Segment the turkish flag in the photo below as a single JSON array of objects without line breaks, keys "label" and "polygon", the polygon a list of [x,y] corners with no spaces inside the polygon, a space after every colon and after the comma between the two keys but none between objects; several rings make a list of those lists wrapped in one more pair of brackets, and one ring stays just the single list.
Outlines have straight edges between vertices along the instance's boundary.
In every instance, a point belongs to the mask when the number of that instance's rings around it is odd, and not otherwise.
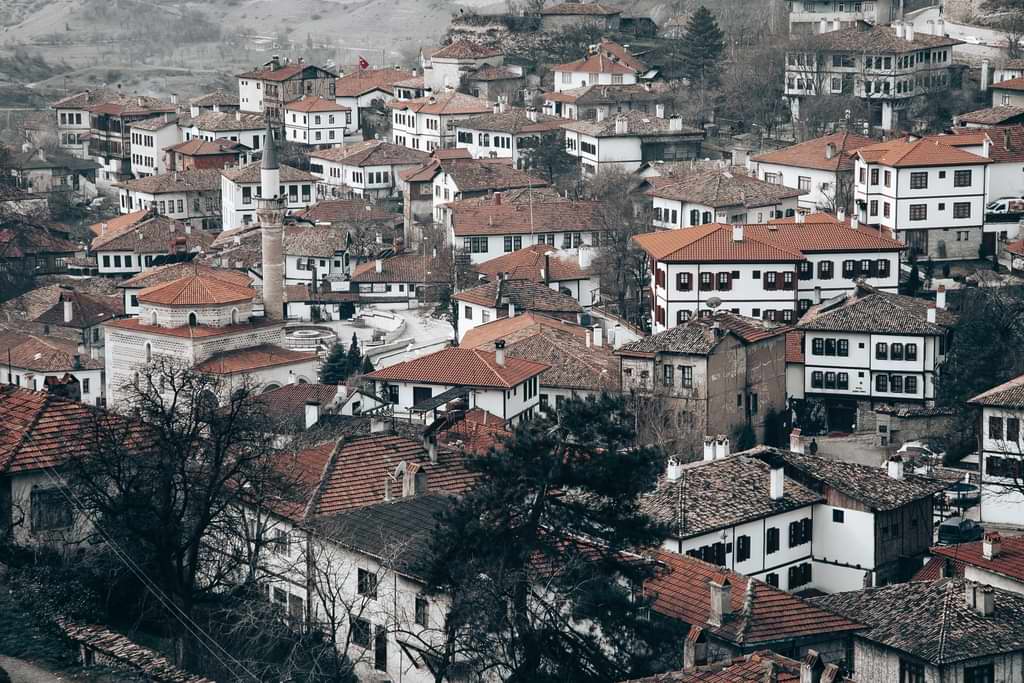
[{"label": "turkish flag", "polygon": [[370,65],[368,61],[364,58],[363,57],[359,57],[359,61],[358,62],[359,68],[364,70],[368,68]]}]

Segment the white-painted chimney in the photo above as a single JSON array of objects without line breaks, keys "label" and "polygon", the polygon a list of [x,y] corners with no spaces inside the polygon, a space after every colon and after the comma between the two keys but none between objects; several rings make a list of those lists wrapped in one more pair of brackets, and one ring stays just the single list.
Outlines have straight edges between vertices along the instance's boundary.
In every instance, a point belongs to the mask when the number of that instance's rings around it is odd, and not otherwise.
[{"label": "white-painted chimney", "polygon": [[63,319],[65,323],[71,323],[73,319],[73,302],[69,299],[64,299],[63,304]]},{"label": "white-painted chimney", "polygon": [[835,144],[830,142],[826,144],[825,149],[825,156],[826,160],[830,160],[834,158],[836,150]]},{"label": "white-painted chimney", "polygon": [[937,319],[936,304],[929,304],[927,311],[927,323],[935,324]]},{"label": "white-painted chimney", "polygon": [[902,21],[898,21],[894,22],[893,26],[895,33],[896,38],[904,38],[904,25]]},{"label": "white-painted chimney", "polygon": [[823,34],[829,32],[829,24],[827,18],[821,18],[819,22],[819,34]]},{"label": "white-painted chimney", "polygon": [[988,59],[982,60],[979,87],[980,91],[986,91],[989,85],[990,71],[990,63]]},{"label": "white-painted chimney", "polygon": [[713,436],[705,436],[703,442],[703,461],[711,461],[715,459],[715,441]]},{"label": "white-painted chimney", "polygon": [[615,119],[615,134],[620,136],[628,134],[628,118],[620,116]]},{"label": "white-painted chimney", "polygon": [[839,208],[837,211],[836,216],[837,220],[841,223],[845,223],[846,215],[845,209]]},{"label": "white-painted chimney", "polygon": [[578,249],[578,264],[580,268],[585,270],[590,267],[592,260],[591,248],[585,245],[581,245]]},{"label": "white-painted chimney", "polygon": [[721,459],[730,456],[730,443],[728,437],[720,434],[717,437],[715,441],[715,459]]},{"label": "white-painted chimney", "polygon": [[799,683],[821,683],[825,665],[817,651],[809,648],[800,663],[800,674]]},{"label": "white-painted chimney", "polygon": [[383,265],[382,259],[376,259],[375,262],[375,272],[379,274],[382,273]]},{"label": "white-painted chimney", "polygon": [[679,116],[673,116],[669,118],[669,131],[683,131],[683,119]]},{"label": "white-painted chimney", "polygon": [[945,36],[945,24],[944,19],[940,17],[936,22],[936,35],[941,36]]},{"label": "white-painted chimney", "polygon": [[315,401],[307,401],[305,404],[305,429],[309,429],[316,425],[319,422],[321,406],[319,402]]},{"label": "white-painted chimney", "polygon": [[902,480],[904,477],[904,468],[905,466],[902,457],[899,455],[894,455],[887,461],[887,473],[890,478],[897,480]]},{"label": "white-painted chimney", "polygon": [[603,336],[603,328],[599,325],[594,325],[592,329],[593,333],[593,342],[595,347],[602,347],[604,343]]},{"label": "white-painted chimney", "polygon": [[928,33],[931,35],[935,35],[935,21],[932,19],[928,19],[926,23],[927,23],[928,27]]},{"label": "white-painted chimney", "polygon": [[585,335],[586,343],[587,348],[591,348],[592,344],[592,331],[588,329],[588,330],[585,331]]},{"label": "white-painted chimney", "polygon": [[516,313],[515,305],[511,300],[508,304],[508,317],[511,318],[515,317]]},{"label": "white-painted chimney", "polygon": [[742,225],[737,224],[732,226],[732,240],[735,242],[742,242],[744,237],[744,229]]},{"label": "white-painted chimney", "polygon": [[852,215],[850,221],[850,225],[851,229],[855,230],[859,230],[859,220],[856,215]]},{"label": "white-painted chimney", "polygon": [[833,19],[832,26],[832,31],[837,31],[841,30],[841,21],[838,19]]},{"label": "white-painted chimney", "polygon": [[907,22],[904,31],[907,42],[913,42],[915,34],[913,22]]},{"label": "white-painted chimney", "polygon": [[665,105],[662,103],[657,103],[655,106],[655,114],[657,118],[661,119],[665,118]]},{"label": "white-painted chimney", "polygon": [[681,463],[673,456],[667,460],[666,477],[667,482],[675,482],[682,478],[683,467]]},{"label": "white-painted chimney", "polygon": [[783,460],[778,458],[769,463],[770,470],[769,477],[769,491],[770,499],[775,500],[780,500],[784,498],[785,490],[785,480]]},{"label": "white-painted chimney", "polygon": [[505,367],[506,363],[506,350],[505,352],[506,342],[502,339],[494,341],[495,347],[495,356],[496,364],[500,367]]},{"label": "white-painted chimney", "polygon": [[724,575],[713,580],[709,583],[710,593],[710,607],[708,619],[708,623],[714,626],[722,626],[732,613],[731,598],[731,584],[728,578]]},{"label": "white-painted chimney", "polygon": [[813,300],[815,304],[820,304],[822,300],[822,289],[819,285],[814,288],[814,298]]},{"label": "white-painted chimney", "polygon": [[805,222],[805,214],[801,212],[797,212],[794,217],[795,224],[796,223],[801,224]]},{"label": "white-painted chimney", "polygon": [[791,430],[790,437],[790,443],[789,450],[795,453],[802,454],[805,452],[802,436],[802,432],[800,428],[795,428]]},{"label": "white-painted chimney", "polygon": [[984,559],[988,560],[992,560],[999,556],[1001,549],[1001,535],[997,532],[985,532],[983,541],[982,552]]},{"label": "white-painted chimney", "polygon": [[436,464],[437,460],[437,441],[435,436],[431,434],[425,434],[422,438],[422,443],[424,450],[426,450],[431,463]]}]

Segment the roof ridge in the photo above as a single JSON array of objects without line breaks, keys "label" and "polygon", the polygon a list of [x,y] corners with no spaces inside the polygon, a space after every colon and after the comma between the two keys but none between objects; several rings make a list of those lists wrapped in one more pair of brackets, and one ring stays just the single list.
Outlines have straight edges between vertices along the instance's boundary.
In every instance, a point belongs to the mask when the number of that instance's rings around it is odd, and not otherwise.
[{"label": "roof ridge", "polygon": [[471,351],[477,355],[477,356],[484,364],[494,375],[501,383],[507,387],[508,383],[495,368],[493,368],[486,358],[481,355],[483,352],[478,349],[471,349]]}]

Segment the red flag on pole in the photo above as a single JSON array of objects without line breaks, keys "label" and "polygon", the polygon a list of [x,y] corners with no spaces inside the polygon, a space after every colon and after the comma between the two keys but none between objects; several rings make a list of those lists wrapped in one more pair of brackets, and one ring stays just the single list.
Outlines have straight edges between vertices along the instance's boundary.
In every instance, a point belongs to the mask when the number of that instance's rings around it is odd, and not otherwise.
[{"label": "red flag on pole", "polygon": [[359,68],[363,70],[367,69],[370,65],[368,61],[360,55],[358,63],[359,67]]}]

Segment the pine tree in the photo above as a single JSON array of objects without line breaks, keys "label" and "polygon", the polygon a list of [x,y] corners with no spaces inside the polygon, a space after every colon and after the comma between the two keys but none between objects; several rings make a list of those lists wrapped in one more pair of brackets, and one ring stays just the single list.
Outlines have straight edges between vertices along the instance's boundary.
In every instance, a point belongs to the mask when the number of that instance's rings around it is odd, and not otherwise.
[{"label": "pine tree", "polygon": [[353,332],[351,343],[347,353],[348,366],[350,374],[357,372],[360,368],[362,364],[362,356],[359,345],[358,339],[355,333]]},{"label": "pine tree", "polygon": [[556,416],[546,415],[521,424],[505,446],[473,462],[481,480],[446,515],[432,540],[432,558],[428,572],[430,589],[450,595],[451,604],[445,620],[450,646],[510,681],[543,681],[624,680],[667,665],[658,658],[677,649],[676,622],[648,618],[649,597],[638,590],[656,569],[632,551],[659,546],[666,532],[639,509],[640,496],[654,487],[664,459],[659,449],[635,446],[633,416],[628,414],[623,396],[605,396],[564,402]]},{"label": "pine tree", "polygon": [[360,370],[360,374],[367,374],[373,372],[375,369],[369,356],[364,355],[362,358],[362,364]]},{"label": "pine tree", "polygon": [[336,343],[332,348],[328,357],[321,367],[320,380],[322,384],[341,384],[351,373],[348,356],[345,348],[341,343]]},{"label": "pine tree", "polygon": [[696,87],[709,88],[716,86],[719,82],[719,70],[720,60],[724,47],[723,34],[714,16],[703,4],[694,12],[689,21],[681,49],[682,70],[685,77]]}]

